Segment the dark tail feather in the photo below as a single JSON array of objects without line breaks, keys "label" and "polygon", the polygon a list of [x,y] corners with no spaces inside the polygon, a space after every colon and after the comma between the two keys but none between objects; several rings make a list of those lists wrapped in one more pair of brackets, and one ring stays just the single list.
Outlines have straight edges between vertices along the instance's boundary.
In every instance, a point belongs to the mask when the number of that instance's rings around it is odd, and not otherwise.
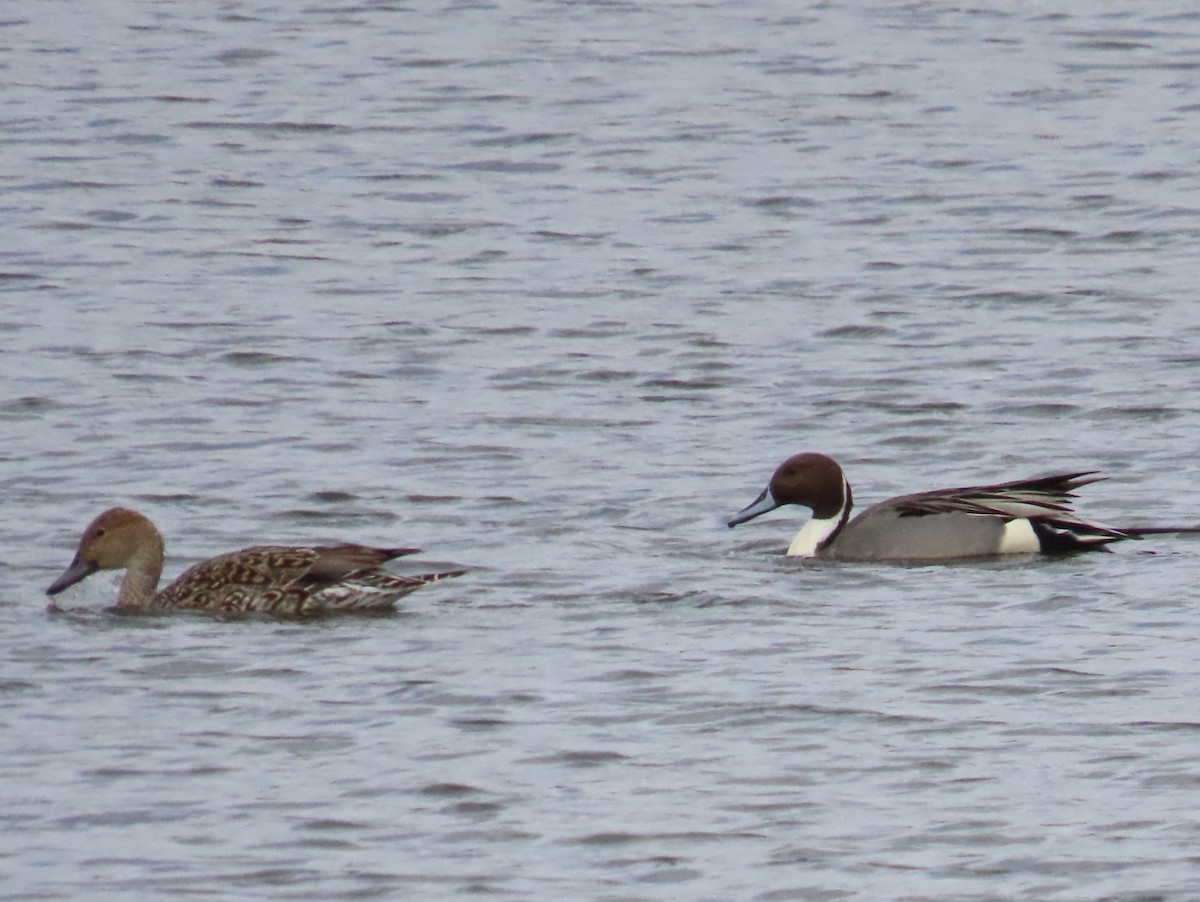
[{"label": "dark tail feather", "polygon": [[407,576],[407,578],[418,581],[422,583],[429,583],[436,582],[441,580],[460,576],[468,572],[467,568],[458,570],[444,571]]},{"label": "dark tail feather", "polygon": [[1029,522],[1039,541],[1042,552],[1048,554],[1062,554],[1093,550],[1106,550],[1105,546],[1113,542],[1138,537],[1128,532],[1100,525],[1072,519],[1068,520],[1045,517],[1030,517]]},{"label": "dark tail feather", "polygon": [[1191,526],[1168,526],[1146,527],[1123,527],[1119,531],[1130,536],[1139,537],[1153,535],[1176,534],[1200,534],[1200,525]]},{"label": "dark tail feather", "polygon": [[423,549],[417,548],[385,548],[376,550],[387,556],[382,560],[390,560],[399,557],[421,553]]}]

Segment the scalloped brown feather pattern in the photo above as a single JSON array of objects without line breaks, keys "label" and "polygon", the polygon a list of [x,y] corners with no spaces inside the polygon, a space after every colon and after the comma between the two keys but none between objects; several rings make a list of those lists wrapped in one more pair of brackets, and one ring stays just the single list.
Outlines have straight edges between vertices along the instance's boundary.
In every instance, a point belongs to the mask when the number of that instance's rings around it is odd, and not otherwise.
[{"label": "scalloped brown feather pattern", "polygon": [[339,612],[387,610],[400,598],[431,582],[460,575],[462,570],[407,576],[396,575],[379,569],[383,563],[402,554],[414,553],[415,549],[379,549],[355,545],[325,547],[259,546],[221,555],[193,566],[153,598],[152,609],[192,609],[234,613],[257,612],[283,616],[300,616]]}]

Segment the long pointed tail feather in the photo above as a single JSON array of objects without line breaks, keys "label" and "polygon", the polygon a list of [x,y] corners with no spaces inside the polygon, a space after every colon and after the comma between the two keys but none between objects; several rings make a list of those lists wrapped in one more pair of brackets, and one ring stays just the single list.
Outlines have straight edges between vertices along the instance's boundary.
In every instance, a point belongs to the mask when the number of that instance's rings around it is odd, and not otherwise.
[{"label": "long pointed tail feather", "polygon": [[1200,524],[1190,526],[1162,526],[1140,527],[1123,527],[1119,531],[1130,536],[1137,537],[1153,535],[1187,534],[1200,534]]}]

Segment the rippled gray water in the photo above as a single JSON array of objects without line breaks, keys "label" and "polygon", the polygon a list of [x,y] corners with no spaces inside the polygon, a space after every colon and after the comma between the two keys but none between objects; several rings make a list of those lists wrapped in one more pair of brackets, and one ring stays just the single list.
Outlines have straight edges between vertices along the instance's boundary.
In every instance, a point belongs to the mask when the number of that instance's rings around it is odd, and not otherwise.
[{"label": "rippled gray water", "polygon": [[[1100,467],[1111,479],[1085,490],[1081,510],[1114,525],[1199,521],[1200,15],[1182,0],[1133,4],[741,3],[200,4],[160,0],[89,5],[12,3],[0,15],[0,483],[0,899],[460,898],[643,900],[1186,899],[1200,897],[1198,541],[1158,537],[1092,557],[940,567],[811,566],[781,558],[797,519],[780,513],[731,532],[722,525],[793,451],[821,450],[842,460],[861,505],[901,491]],[[66,565],[83,524],[115,502],[141,508],[168,536],[169,577],[200,557],[259,541],[343,540],[424,546],[427,559],[471,565],[471,574],[405,598],[396,617],[300,624],[111,616],[115,579],[93,577],[48,615],[42,590]]]}]

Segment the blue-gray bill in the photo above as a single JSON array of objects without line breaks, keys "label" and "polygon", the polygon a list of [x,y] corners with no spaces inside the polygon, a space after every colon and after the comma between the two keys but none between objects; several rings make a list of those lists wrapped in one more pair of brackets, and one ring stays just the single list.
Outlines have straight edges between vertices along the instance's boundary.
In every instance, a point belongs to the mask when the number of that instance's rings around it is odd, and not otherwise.
[{"label": "blue-gray bill", "polygon": [[97,566],[93,563],[82,560],[78,554],[63,574],[46,589],[46,595],[53,596],[86,578],[97,570]]},{"label": "blue-gray bill", "polygon": [[731,528],[775,509],[779,507],[768,486],[755,501],[732,517],[727,525]]}]

